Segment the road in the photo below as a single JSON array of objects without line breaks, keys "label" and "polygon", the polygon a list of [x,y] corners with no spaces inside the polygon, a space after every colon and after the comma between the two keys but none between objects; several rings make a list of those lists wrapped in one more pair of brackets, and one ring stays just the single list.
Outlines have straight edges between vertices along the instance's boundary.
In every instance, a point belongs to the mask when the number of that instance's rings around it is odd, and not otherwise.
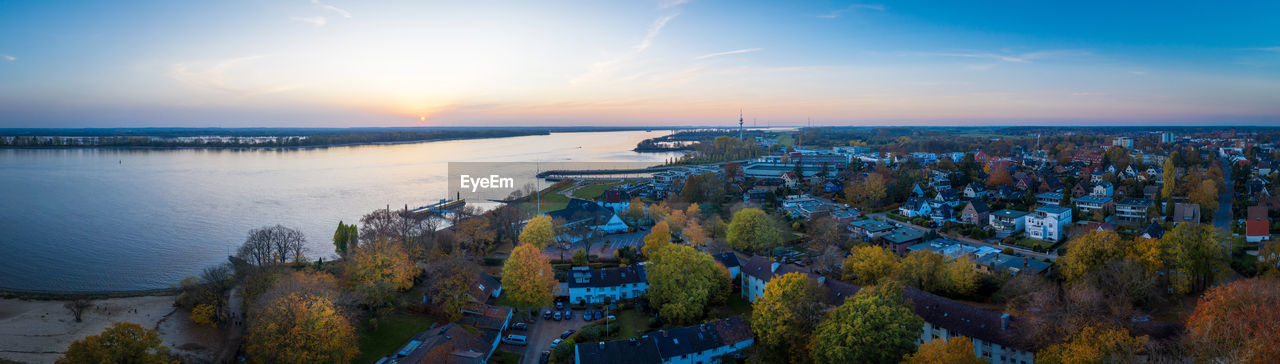
[{"label": "road", "polygon": [[[1039,259],[1046,259],[1054,262],[1058,257],[1056,254],[1047,254],[1034,251],[1019,247],[1000,244],[966,237],[955,234],[948,235],[939,233],[951,239],[957,240],[976,245],[990,247],[1002,250],[1006,248],[1013,250],[1018,255]],[[876,218],[899,227],[906,226],[922,230],[931,230],[933,229],[904,222],[885,218],[883,213],[872,213],[865,216]]]},{"label": "road", "polygon": [[1234,184],[1232,183],[1231,170],[1227,161],[1223,161],[1228,167],[1223,169],[1225,174],[1224,177],[1224,190],[1221,194],[1219,200],[1219,205],[1215,213],[1213,221],[1213,225],[1218,228],[1228,232],[1232,232],[1232,200],[1234,196]]},{"label": "road", "polygon": [[542,352],[551,350],[550,344],[553,340],[558,339],[563,332],[570,329],[577,330],[589,323],[583,320],[582,310],[573,310],[574,319],[557,321],[543,319],[540,313],[547,311],[543,308],[533,322],[529,322],[529,330],[523,331],[510,330],[502,335],[511,334],[524,335],[528,337],[528,343],[524,347],[503,343],[499,350],[514,352],[523,352],[521,363],[526,364],[537,364]]}]

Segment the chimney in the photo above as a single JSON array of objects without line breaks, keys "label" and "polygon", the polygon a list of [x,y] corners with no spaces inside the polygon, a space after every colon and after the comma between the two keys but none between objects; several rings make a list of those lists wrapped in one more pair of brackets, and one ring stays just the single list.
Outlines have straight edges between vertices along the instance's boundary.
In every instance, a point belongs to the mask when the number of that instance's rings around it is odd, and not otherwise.
[{"label": "chimney", "polygon": [[1001,330],[1003,331],[1008,329],[1008,326],[1011,319],[1011,315],[1007,313],[1005,313],[1001,315]]},{"label": "chimney", "polygon": [[771,272],[776,272],[776,270],[780,267],[780,263],[776,262],[775,262],[771,264]]}]

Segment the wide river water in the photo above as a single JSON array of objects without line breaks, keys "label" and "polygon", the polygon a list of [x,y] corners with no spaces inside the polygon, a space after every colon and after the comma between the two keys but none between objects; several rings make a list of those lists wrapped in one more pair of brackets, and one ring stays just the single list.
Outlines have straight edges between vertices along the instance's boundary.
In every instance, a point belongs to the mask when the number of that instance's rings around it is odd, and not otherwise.
[{"label": "wide river water", "polygon": [[657,136],[662,132],[625,131],[621,132],[566,133],[506,138],[302,149],[262,150],[185,149],[169,150],[115,149],[0,149],[0,258],[0,290],[45,291],[120,291],[164,288],[226,259],[243,241],[251,228],[277,224],[298,228],[307,236],[311,256],[332,256],[332,234],[339,221],[356,222],[364,214],[377,208],[425,205],[446,197],[447,162],[663,162],[674,154],[631,152],[638,141]]}]

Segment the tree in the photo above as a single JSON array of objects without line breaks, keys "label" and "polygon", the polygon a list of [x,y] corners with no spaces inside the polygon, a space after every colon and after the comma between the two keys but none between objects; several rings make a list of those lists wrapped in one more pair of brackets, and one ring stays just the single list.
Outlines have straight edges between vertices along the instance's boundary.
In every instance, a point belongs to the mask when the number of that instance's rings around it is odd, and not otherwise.
[{"label": "tree", "polygon": [[1113,231],[1101,231],[1095,230],[1073,239],[1067,244],[1066,253],[1059,262],[1060,270],[1068,282],[1072,282],[1076,280],[1110,260],[1124,256],[1122,241],[1118,234]]},{"label": "tree", "polygon": [[813,356],[817,363],[896,363],[916,348],[915,342],[919,337],[924,322],[902,300],[902,288],[895,283],[888,282],[874,287],[865,288],[857,294],[849,298],[819,324],[814,332]]},{"label": "tree", "polygon": [[977,288],[982,277],[970,260],[964,257],[955,260],[949,261],[942,255],[928,251],[921,250],[911,252],[898,263],[894,276],[899,281],[907,285],[931,292],[951,296],[971,295]]},{"label": "tree", "polygon": [[1215,228],[1209,225],[1193,224],[1179,224],[1164,235],[1161,240],[1168,249],[1166,261],[1168,265],[1170,281],[1178,294],[1186,294],[1203,290],[1223,277],[1229,272],[1230,253],[1227,247],[1221,242],[1225,240]]},{"label": "tree", "polygon": [[60,364],[85,363],[178,363],[169,358],[169,349],[163,345],[157,330],[144,328],[138,324],[123,322],[114,322],[112,326],[97,335],[88,336],[71,344],[68,348],[63,357],[56,361]]},{"label": "tree", "polygon": [[737,249],[754,252],[761,252],[772,248],[779,242],[779,233],[772,219],[763,211],[757,208],[746,208],[737,212],[733,217],[728,229],[727,238],[730,245]]},{"label": "tree", "polygon": [[969,257],[965,256],[947,262],[940,271],[941,279],[944,284],[944,291],[953,295],[971,295],[975,293],[979,285],[982,278],[980,272],[975,269],[975,265]]},{"label": "tree", "polygon": [[71,311],[76,322],[82,322],[82,315],[85,309],[92,306],[89,300],[83,297],[74,299],[65,303],[64,307]]},{"label": "tree", "polygon": [[533,218],[527,223],[521,232],[518,239],[523,244],[528,244],[534,246],[539,250],[544,249],[552,244],[555,236],[555,231],[551,217],[546,215],[542,215]]},{"label": "tree", "polygon": [[334,234],[333,241],[335,247],[335,251],[341,256],[345,256],[349,250],[355,248],[358,244],[358,229],[356,225],[346,225],[341,220]]},{"label": "tree", "polygon": [[843,263],[844,279],[863,286],[876,284],[885,278],[893,276],[899,259],[893,253],[882,247],[869,245],[853,249]]},{"label": "tree", "polygon": [[1052,345],[1037,353],[1036,362],[1053,364],[1058,363],[1066,364],[1071,363],[1123,363],[1136,362],[1138,353],[1143,349],[1147,340],[1147,336],[1133,337],[1124,328],[1113,328],[1094,325],[1087,325],[1082,330],[1070,333],[1066,341]]},{"label": "tree", "polygon": [[671,212],[671,208],[667,205],[665,201],[660,201],[659,203],[653,204],[649,206],[649,210],[650,218],[655,221],[664,221]]},{"label": "tree", "polygon": [[[1169,199],[1173,194],[1176,188],[1176,168],[1173,162],[1173,158],[1166,158],[1162,166],[1163,181],[1164,183],[1162,187],[1162,194],[1165,199]],[[1175,156],[1176,152],[1174,152]]]},{"label": "tree", "polygon": [[698,203],[694,202],[689,205],[686,209],[685,213],[690,219],[701,218],[701,208]]},{"label": "tree", "polygon": [[809,357],[810,341],[813,331],[823,317],[825,292],[818,282],[801,273],[788,273],[770,280],[766,285],[762,294],[753,305],[753,313],[750,323],[752,331],[756,333],[758,342],[778,358],[789,358],[793,362]]},{"label": "tree", "polygon": [[1212,288],[1205,292],[1186,322],[1185,344],[1199,362],[1254,363],[1271,362],[1280,357],[1280,331],[1274,327],[1280,320],[1280,280],[1272,278],[1251,278]]},{"label": "tree", "polygon": [[572,263],[576,266],[586,266],[589,261],[589,257],[585,249],[577,249],[574,253],[572,259]]},{"label": "tree", "polygon": [[496,239],[496,233],[486,217],[480,216],[464,220],[454,228],[457,232],[456,236],[460,241],[464,250],[473,256],[479,257],[486,254],[490,246]]},{"label": "tree", "polygon": [[288,228],[281,225],[276,225],[251,230],[243,245],[239,249],[237,255],[249,262],[260,267],[272,264],[281,264],[289,262],[305,260],[306,240],[302,232],[296,229]]},{"label": "tree", "polygon": [[466,260],[460,255],[453,255],[440,260],[430,266],[427,271],[428,278],[426,282],[429,294],[426,295],[432,305],[440,310],[441,316],[451,321],[458,321],[462,316],[462,311],[470,302],[469,292],[478,282],[478,273],[476,265]]},{"label": "tree", "polygon": [[666,320],[680,324],[686,324],[695,322],[702,317],[709,306],[726,300],[731,289],[728,271],[708,254],[700,252],[690,246],[668,244],[659,250],[653,252],[646,269],[650,285],[648,293],[651,302],[658,310],[660,316]]},{"label": "tree", "polygon": [[955,336],[945,339],[935,339],[921,345],[916,352],[905,357],[902,364],[910,364],[952,363],[957,364],[983,364],[988,363],[977,357],[971,339],[963,336]]},{"label": "tree", "polygon": [[864,208],[872,208],[879,207],[881,201],[887,196],[887,183],[884,177],[878,173],[872,173],[860,182],[850,182],[845,191],[847,201],[852,204],[855,204]]},{"label": "tree", "polygon": [[677,233],[681,231],[686,224],[688,220],[683,210],[675,210],[667,217],[666,221],[671,231]]},{"label": "tree", "polygon": [[644,237],[641,251],[645,256],[649,256],[671,243],[671,235],[669,225],[666,221],[661,221],[652,227],[649,234]]},{"label": "tree", "polygon": [[411,288],[419,270],[401,244],[386,240],[377,240],[363,245],[354,250],[344,262],[347,284],[352,290],[361,294],[365,299],[365,303],[373,307],[381,307],[390,304],[396,292]]},{"label": "tree", "polygon": [[247,344],[246,352],[252,361],[264,363],[273,362],[351,362],[358,354],[356,329],[342,310],[335,281],[332,276],[321,273],[308,274],[298,272],[281,279],[263,296],[250,313],[245,339]]},{"label": "tree", "polygon": [[200,325],[217,328],[218,326],[217,307],[211,304],[199,304],[193,308],[190,317],[193,323]]},{"label": "tree", "polygon": [[685,240],[689,245],[697,247],[705,245],[711,241],[706,232],[699,223],[697,219],[691,218],[688,219],[685,227],[683,233]]},{"label": "tree", "polygon": [[1188,196],[1191,202],[1199,204],[1202,210],[1206,210],[1206,214],[1211,216],[1218,205],[1217,201],[1219,196],[1217,183],[1212,179],[1205,179],[1198,181],[1194,180],[1190,180],[1192,188]]},{"label": "tree", "polygon": [[632,198],[628,205],[627,213],[627,217],[633,220],[639,219],[643,217],[645,212],[645,205],[639,196]]},{"label": "tree", "polygon": [[555,280],[554,272],[548,258],[542,254],[540,250],[529,244],[522,244],[514,249],[504,265],[502,272],[502,282],[505,293],[516,306],[522,308],[535,308],[550,305],[559,286],[559,282]]},{"label": "tree", "polygon": [[826,217],[818,217],[810,220],[806,226],[806,230],[811,241],[818,249],[830,245],[845,246],[847,236],[841,225],[830,218]]},{"label": "tree", "polygon": [[1013,184],[1012,177],[1009,172],[1007,167],[1001,164],[993,168],[986,181],[986,186],[998,186],[1011,185]]}]

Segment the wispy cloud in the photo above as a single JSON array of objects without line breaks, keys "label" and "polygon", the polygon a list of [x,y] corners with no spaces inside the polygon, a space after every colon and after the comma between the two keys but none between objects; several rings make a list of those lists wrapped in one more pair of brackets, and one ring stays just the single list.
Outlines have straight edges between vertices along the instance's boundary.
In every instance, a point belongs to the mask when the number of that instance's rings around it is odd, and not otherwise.
[{"label": "wispy cloud", "polygon": [[16,61],[17,59],[17,57],[10,55],[0,55],[0,59],[2,59],[6,61]]},{"label": "wispy cloud", "polygon": [[763,50],[763,48],[750,48],[746,49],[741,49],[721,52],[706,54],[698,56],[693,59],[700,60],[715,57],[722,56],[739,54],[755,52]]},{"label": "wispy cloud", "polygon": [[234,69],[251,64],[266,56],[256,55],[215,61],[185,62],[175,63],[169,67],[168,76],[178,82],[190,86],[245,96],[252,96],[276,93],[287,91],[297,87],[293,86],[272,85],[248,87],[231,82],[228,73]]},{"label": "wispy cloud", "polygon": [[311,0],[311,3],[323,9],[334,12],[345,18],[351,18],[351,13],[346,10],[337,7],[332,5],[325,4],[318,0]]},{"label": "wispy cloud", "polygon": [[678,16],[680,13],[675,13],[657,19],[651,24],[645,37],[641,41],[641,42],[632,47],[638,52],[642,52],[648,48],[652,43],[653,39],[657,37],[668,22]]},{"label": "wispy cloud", "polygon": [[861,9],[881,11],[885,9],[883,5],[879,4],[853,4],[841,9],[834,10],[827,14],[817,15],[818,18],[831,19],[837,18],[848,12],[855,11]]},{"label": "wispy cloud", "polygon": [[659,9],[665,9],[675,7],[693,1],[691,0],[660,0],[658,5]]},{"label": "wispy cloud", "polygon": [[1148,74],[1148,72],[1144,70],[1130,70],[1132,71],[1128,71],[1128,73],[1133,75],[1140,76],[1144,76]]},{"label": "wispy cloud", "polygon": [[1043,51],[1020,53],[1005,51],[999,53],[989,52],[940,52],[922,53],[918,55],[928,56],[962,58],[968,58],[982,60],[987,62],[980,64],[967,66],[969,70],[985,71],[1004,63],[1032,63],[1038,60],[1079,56],[1086,56],[1092,54],[1086,51],[1074,50],[1049,50]]},{"label": "wispy cloud", "polygon": [[295,16],[290,18],[291,20],[301,22],[312,24],[314,26],[318,27],[326,25],[329,20],[325,17],[321,16],[307,17],[301,17]]}]

